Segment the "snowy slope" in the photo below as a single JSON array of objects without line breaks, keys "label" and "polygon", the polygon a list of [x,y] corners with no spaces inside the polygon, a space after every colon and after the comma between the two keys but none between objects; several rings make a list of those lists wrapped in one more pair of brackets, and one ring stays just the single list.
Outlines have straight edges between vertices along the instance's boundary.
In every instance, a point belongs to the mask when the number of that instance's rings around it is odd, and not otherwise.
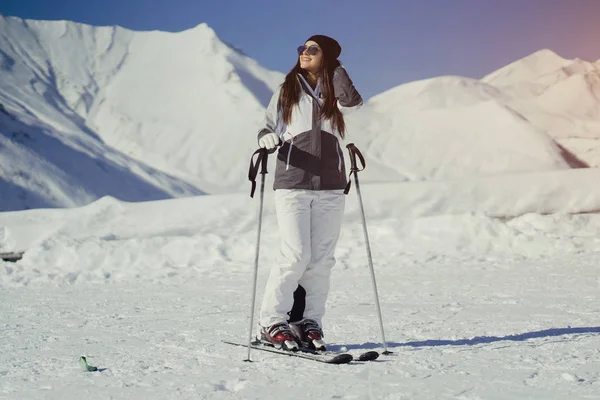
[{"label": "snowy slope", "polygon": [[[116,279],[161,278],[172,267],[180,273],[194,274],[188,267],[218,258],[222,264],[231,261],[244,262],[244,257],[253,249],[252,238],[255,234],[257,200],[252,199],[246,194],[229,194],[140,203],[124,203],[108,196],[84,207],[65,210],[34,210],[0,214],[0,226],[4,227],[0,240],[0,252],[26,251],[25,257],[13,271],[1,277],[0,282],[25,284],[32,280],[50,283],[55,279],[61,281],[72,272],[83,281],[105,280],[104,272]],[[451,224],[464,218],[482,226],[483,232],[476,235],[479,244],[495,248],[496,228],[515,218],[527,219],[526,215],[560,215],[600,212],[600,168],[551,172],[506,175],[469,180],[429,183],[425,182],[372,184],[364,186],[365,195],[364,202],[369,218],[377,220],[391,240],[398,240],[412,219],[447,221],[449,225],[440,230],[437,224],[427,234],[433,234],[441,247],[455,253],[460,247],[447,230]],[[502,252],[525,255],[561,254],[573,244],[565,243],[556,249],[551,241],[539,249],[517,237],[517,241],[500,247]],[[265,207],[267,253],[273,253],[269,243],[277,241],[272,190],[266,194]],[[358,206],[353,195],[348,197],[346,220],[355,225],[359,222]],[[468,238],[471,233],[459,224],[452,230]],[[183,240],[184,248],[170,250],[172,239]],[[590,248],[600,240],[593,229],[589,231]],[[391,245],[396,250],[409,247],[404,236],[402,241]],[[45,266],[41,276],[34,270],[40,265]],[[170,265],[165,256],[175,258]],[[102,255],[101,263],[97,257],[90,254]]]},{"label": "snowy slope", "polygon": [[361,113],[348,117],[354,131],[361,132],[356,135],[356,142],[370,155],[369,159],[376,159],[393,168],[402,178],[410,180],[437,180],[465,178],[515,172],[551,170],[569,168],[558,147],[548,135],[532,126],[523,116],[503,104],[504,94],[491,86],[472,79],[457,77],[441,77],[400,86],[373,98]]},{"label": "snowy slope", "polygon": [[88,118],[88,124],[98,131],[108,144],[164,170],[181,174],[208,192],[239,189],[248,158],[256,146],[256,133],[264,115],[264,111],[273,91],[282,79],[282,74],[266,71],[254,61],[221,42],[211,29],[203,24],[191,30],[175,34],[160,32],[137,32],[129,46],[128,58],[115,78],[97,97]]},{"label": "snowy slope", "polygon": [[95,27],[64,21],[34,21],[0,16],[0,66],[3,78],[0,83],[0,133],[13,144],[5,149],[2,164],[5,168],[2,210],[43,207],[67,207],[86,204],[107,194],[129,201],[149,200],[236,189],[242,185],[248,155],[255,147],[255,133],[243,136],[244,132],[254,132],[263,115],[263,107],[281,77],[280,73],[265,70],[254,61],[219,41],[213,31],[205,25],[177,34],[154,32],[133,32],[117,27]]},{"label": "snowy slope", "polygon": [[[412,180],[440,180],[482,176],[522,171],[539,171],[600,165],[600,64],[587,62],[579,59],[567,60],[548,50],[541,50],[494,72],[480,80],[454,76],[439,77],[401,85],[371,99],[362,112],[349,117],[354,140],[374,159],[382,163],[397,174],[394,178]],[[386,175],[374,170],[368,178],[373,180]]]},{"label": "snowy slope", "polygon": [[3,211],[33,208],[62,207],[72,207],[86,204],[106,195],[112,195],[128,201],[154,200],[186,195],[202,194],[202,191],[184,181],[150,167],[106,146],[96,138],[89,136],[85,130],[58,131],[54,125],[42,123],[39,119],[28,116],[24,116],[19,119],[10,114],[0,112],[0,159],[1,185],[0,204]]},{"label": "snowy slope", "polygon": [[567,60],[548,50],[542,50],[484,77],[481,81],[495,86],[502,90],[508,97],[506,104],[523,114],[532,125],[545,132],[576,157],[591,166],[600,166],[600,62],[591,63],[579,59]]},{"label": "snowy slope", "polygon": [[498,87],[504,87],[521,83],[526,84],[543,76],[555,73],[570,63],[570,61],[561,57],[549,49],[543,49],[528,56],[514,62],[489,74],[482,79],[485,82]]},{"label": "snowy slope", "polygon": [[[265,399],[341,398],[488,399],[523,398],[540,399],[595,398],[600,382],[600,328],[597,324],[600,211],[599,170],[589,169],[512,175],[457,182],[362,185],[388,349],[395,353],[366,365],[331,366],[255,352],[250,355],[255,362],[245,364],[246,350],[222,344],[221,339],[245,342],[248,332],[258,202],[245,194],[218,195],[141,203],[124,203],[108,197],[81,208],[62,210],[32,210],[0,214],[2,249],[28,249],[19,263],[0,263],[0,333],[0,397],[25,399],[48,398],[72,399],[133,398],[161,399],[234,398]],[[351,192],[337,253],[324,329],[331,347],[356,352],[382,348],[367,264],[356,194]],[[257,292],[260,300],[270,265],[276,262],[278,235],[271,191],[266,196]],[[76,362],[83,353],[101,372],[83,373]]]}]

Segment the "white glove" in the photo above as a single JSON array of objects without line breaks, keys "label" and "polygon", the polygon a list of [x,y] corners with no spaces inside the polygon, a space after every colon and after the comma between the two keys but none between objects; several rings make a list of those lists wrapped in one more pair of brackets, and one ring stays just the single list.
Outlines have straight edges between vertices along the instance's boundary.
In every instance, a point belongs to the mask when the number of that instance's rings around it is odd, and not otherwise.
[{"label": "white glove", "polygon": [[280,139],[278,135],[274,133],[268,133],[260,138],[259,141],[259,146],[262,148],[266,148],[267,150],[271,150],[276,148],[279,145]]}]

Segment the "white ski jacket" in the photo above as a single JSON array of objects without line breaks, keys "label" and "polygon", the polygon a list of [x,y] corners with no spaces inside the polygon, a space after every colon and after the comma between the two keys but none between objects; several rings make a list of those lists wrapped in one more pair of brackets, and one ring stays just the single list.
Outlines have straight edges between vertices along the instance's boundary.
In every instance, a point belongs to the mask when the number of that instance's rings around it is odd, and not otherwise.
[{"label": "white ski jacket", "polygon": [[[292,189],[325,190],[344,189],[347,184],[343,154],[339,143],[340,135],[333,127],[330,121],[318,117],[321,101],[321,81],[314,91],[302,75],[298,73],[298,80],[302,88],[299,102],[293,111],[291,123],[286,125],[283,121],[279,100],[281,85],[274,93],[265,114],[264,127],[258,132],[258,139],[269,133],[277,133],[283,144],[278,151],[274,184],[274,189]],[[345,70],[341,64],[334,72],[333,78],[334,92],[340,111],[345,114],[350,110],[356,109],[362,105],[362,99]]]}]

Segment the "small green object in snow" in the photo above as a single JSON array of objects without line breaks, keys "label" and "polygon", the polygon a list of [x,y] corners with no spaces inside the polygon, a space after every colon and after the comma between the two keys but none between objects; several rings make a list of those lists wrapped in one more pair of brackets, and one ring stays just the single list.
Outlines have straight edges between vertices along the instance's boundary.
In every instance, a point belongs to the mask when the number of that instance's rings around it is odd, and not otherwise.
[{"label": "small green object in snow", "polygon": [[81,356],[79,360],[79,362],[85,371],[93,372],[98,370],[97,367],[92,366],[88,365],[86,358],[87,357]]}]

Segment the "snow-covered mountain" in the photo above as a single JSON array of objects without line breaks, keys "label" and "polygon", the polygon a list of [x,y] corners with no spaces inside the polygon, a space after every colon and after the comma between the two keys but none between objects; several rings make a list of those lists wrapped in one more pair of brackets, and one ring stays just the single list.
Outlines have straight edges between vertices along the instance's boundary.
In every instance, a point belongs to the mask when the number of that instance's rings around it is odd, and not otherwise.
[{"label": "snow-covered mountain", "polygon": [[361,133],[355,141],[373,158],[379,160],[397,172],[401,179],[414,180],[437,180],[458,179],[517,172],[527,172],[569,168],[569,164],[552,138],[529,123],[523,115],[506,105],[507,97],[502,91],[490,85],[470,78],[448,76],[414,82],[394,88],[371,99],[365,108],[366,114],[351,116],[349,125],[357,127]]},{"label": "snow-covered mountain", "polygon": [[590,166],[600,166],[600,62],[591,63],[579,59],[565,60],[549,50],[542,50],[484,77],[482,81],[500,88],[508,97],[506,104],[523,114],[531,125],[545,132],[563,147]]},{"label": "snow-covered mountain", "polygon": [[367,105],[364,116],[352,116],[352,126],[361,133],[355,141],[362,144],[372,158],[378,159],[409,180],[437,180],[466,178],[484,175],[583,167],[600,165],[600,63],[591,63],[580,60],[565,60],[549,50],[541,50],[494,72],[480,80],[454,76],[446,76],[404,84],[372,98]]},{"label": "snow-covered mountain", "polygon": [[[2,176],[0,210],[45,207],[67,207],[86,204],[105,195],[133,201],[246,190],[246,171],[250,153],[256,148],[255,134],[263,118],[264,109],[274,89],[283,80],[283,73],[265,70],[256,61],[221,41],[212,29],[204,24],[183,32],[136,32],[117,27],[96,27],[65,21],[36,21],[0,16],[0,119]],[[361,111],[348,116],[348,141],[355,142],[365,153],[369,166],[362,175],[366,182],[461,179],[519,172],[534,172],[600,165],[600,124],[598,109],[600,105],[600,64],[562,58],[548,50],[543,50],[507,66],[479,80],[455,76],[447,76],[404,84],[370,99]]]},{"label": "snow-covered mountain", "polygon": [[133,32],[117,27],[96,27],[64,21],[55,22],[26,20],[0,16],[0,105],[0,130],[3,143],[0,167],[2,171],[1,210],[82,205],[105,195],[132,201],[149,200],[240,189],[245,177],[238,172],[247,168],[248,156],[256,145],[255,133],[271,94],[282,78],[282,73],[265,70],[253,60],[220,41],[214,32],[204,24],[177,34],[158,32]]}]

